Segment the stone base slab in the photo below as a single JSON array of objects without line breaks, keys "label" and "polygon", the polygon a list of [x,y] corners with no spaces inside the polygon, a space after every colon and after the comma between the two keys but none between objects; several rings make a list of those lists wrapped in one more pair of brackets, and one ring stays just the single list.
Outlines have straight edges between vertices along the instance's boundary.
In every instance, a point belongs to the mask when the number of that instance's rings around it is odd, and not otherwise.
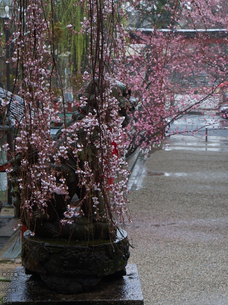
[{"label": "stone base slab", "polygon": [[24,267],[18,267],[16,268],[9,288],[3,304],[6,305],[31,305],[33,304],[38,305],[46,303],[50,305],[54,304],[61,305],[79,304],[80,305],[143,305],[144,303],[139,280],[137,268],[135,264],[128,264],[126,268],[126,275],[121,278],[105,278],[92,291],[78,294],[60,294],[52,291],[47,288],[42,281],[32,275],[25,274]]}]

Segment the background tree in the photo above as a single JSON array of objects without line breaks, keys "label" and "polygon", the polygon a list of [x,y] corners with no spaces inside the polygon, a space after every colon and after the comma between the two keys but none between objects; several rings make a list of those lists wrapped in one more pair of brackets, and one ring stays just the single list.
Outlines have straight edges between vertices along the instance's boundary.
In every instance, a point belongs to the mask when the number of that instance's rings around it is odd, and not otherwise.
[{"label": "background tree", "polygon": [[[190,6],[189,1],[178,1],[178,9],[173,11],[168,5],[163,8],[172,14],[172,22],[167,28],[161,30],[157,29],[136,31],[131,30],[132,44],[129,46],[131,62],[129,66],[134,81],[131,85],[134,87],[141,102],[140,111],[136,111],[135,116],[135,131],[132,137],[133,141],[135,141],[149,147],[155,142],[159,143],[162,137],[168,122],[174,120],[184,113],[199,106],[202,102],[206,100],[210,103],[214,100],[218,99],[216,96],[216,89],[219,83],[227,79],[226,49],[227,41],[227,31],[225,30],[226,19],[221,10],[216,10],[216,1],[193,1]],[[186,20],[187,31],[179,31],[172,28],[173,24],[183,24]],[[211,32],[211,30],[216,28],[219,20],[223,32]],[[138,142],[134,139],[138,138]]]}]

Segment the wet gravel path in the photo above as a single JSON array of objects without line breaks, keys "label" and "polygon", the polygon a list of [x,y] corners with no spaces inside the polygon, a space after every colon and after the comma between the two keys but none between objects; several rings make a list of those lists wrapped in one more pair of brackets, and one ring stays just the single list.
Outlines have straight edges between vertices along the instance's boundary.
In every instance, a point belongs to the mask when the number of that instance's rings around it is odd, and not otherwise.
[{"label": "wet gravel path", "polygon": [[228,161],[228,153],[224,151],[213,151],[189,150],[158,150],[145,161],[140,158],[137,163],[136,171],[132,173],[130,184],[131,191],[129,195],[132,223],[126,226],[131,243],[134,247],[131,251],[131,256],[129,262],[137,265],[144,297],[145,305],[192,304],[215,305],[228,304]]}]

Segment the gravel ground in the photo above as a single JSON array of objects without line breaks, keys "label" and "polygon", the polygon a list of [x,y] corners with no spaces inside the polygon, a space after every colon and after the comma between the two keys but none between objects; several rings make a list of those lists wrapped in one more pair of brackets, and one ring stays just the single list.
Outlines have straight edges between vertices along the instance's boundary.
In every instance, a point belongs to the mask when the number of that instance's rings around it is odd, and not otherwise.
[{"label": "gravel ground", "polygon": [[143,159],[136,173],[132,175],[135,181],[131,182],[131,191],[129,195],[130,202],[129,207],[132,219],[132,223],[126,226],[132,246],[129,263],[137,264],[145,305],[188,304],[194,305],[198,304],[213,305],[228,304],[228,206],[227,197],[228,171],[227,152],[179,150],[156,150],[144,163]]}]

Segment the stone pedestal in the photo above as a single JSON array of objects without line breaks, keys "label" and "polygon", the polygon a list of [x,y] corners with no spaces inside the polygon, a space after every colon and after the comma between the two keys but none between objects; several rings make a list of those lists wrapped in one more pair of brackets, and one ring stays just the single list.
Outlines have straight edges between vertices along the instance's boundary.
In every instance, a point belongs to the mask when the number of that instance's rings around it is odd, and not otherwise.
[{"label": "stone pedestal", "polygon": [[144,304],[136,265],[130,263],[126,268],[126,275],[121,278],[108,277],[104,279],[95,287],[93,291],[77,294],[59,294],[48,289],[42,281],[32,275],[26,275],[23,267],[17,267],[14,273],[11,283],[4,301],[4,305],[35,305],[47,303],[50,305],[54,304],[61,305],[79,304],[80,305],[142,305]]}]

